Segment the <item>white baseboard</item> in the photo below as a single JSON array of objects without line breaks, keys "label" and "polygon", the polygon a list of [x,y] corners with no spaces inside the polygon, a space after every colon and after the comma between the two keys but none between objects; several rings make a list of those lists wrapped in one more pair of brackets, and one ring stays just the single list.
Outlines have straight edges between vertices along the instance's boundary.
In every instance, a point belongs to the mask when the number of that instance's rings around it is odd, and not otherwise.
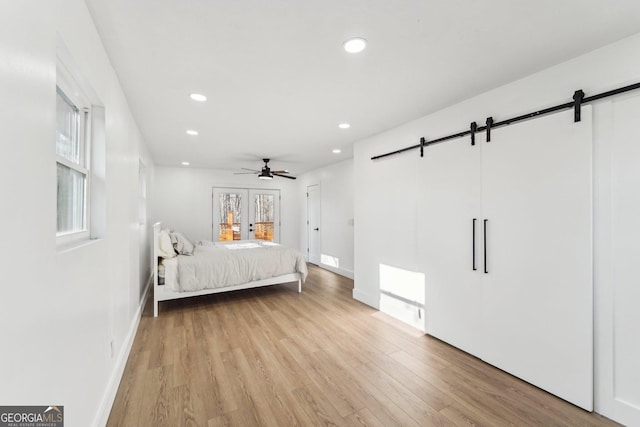
[{"label": "white baseboard", "polygon": [[136,334],[140,321],[142,312],[146,303],[154,276],[150,276],[147,282],[145,290],[141,301],[131,322],[130,328],[124,341],[121,350],[118,355],[110,378],[97,414],[93,424],[96,427],[106,426],[128,359]]},{"label": "white baseboard", "polygon": [[354,287],[352,294],[354,299],[359,301],[374,308],[379,310],[379,296],[375,296],[367,294],[361,291]]},{"label": "white baseboard", "polygon": [[602,408],[601,405],[596,404],[594,408],[596,412],[617,422],[629,426],[636,426],[640,425],[640,407],[618,398],[609,398],[608,407]]},{"label": "white baseboard", "polygon": [[320,263],[319,266],[320,267],[327,270],[331,271],[344,277],[346,277],[353,280],[354,278],[354,273],[353,271],[340,268],[337,268],[326,264]]}]

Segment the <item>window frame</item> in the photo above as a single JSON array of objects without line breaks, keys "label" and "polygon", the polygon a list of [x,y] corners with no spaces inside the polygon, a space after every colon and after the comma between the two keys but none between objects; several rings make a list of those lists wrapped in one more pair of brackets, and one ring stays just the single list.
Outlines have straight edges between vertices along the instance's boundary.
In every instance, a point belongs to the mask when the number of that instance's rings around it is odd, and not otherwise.
[{"label": "window frame", "polygon": [[[55,149],[56,168],[61,165],[79,173],[84,176],[83,200],[83,222],[82,229],[58,232],[56,225],[56,244],[65,244],[90,239],[91,219],[90,213],[91,179],[91,104],[69,72],[59,60],[56,70],[56,103],[58,92],[77,110],[78,163],[59,155]],[[58,212],[56,207],[56,224]]]}]

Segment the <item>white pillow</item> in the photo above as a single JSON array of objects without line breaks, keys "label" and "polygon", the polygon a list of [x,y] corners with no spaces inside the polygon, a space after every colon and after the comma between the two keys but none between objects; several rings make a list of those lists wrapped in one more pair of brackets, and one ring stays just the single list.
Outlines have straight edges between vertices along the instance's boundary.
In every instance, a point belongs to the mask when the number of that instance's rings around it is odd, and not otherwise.
[{"label": "white pillow", "polygon": [[174,258],[177,254],[174,249],[168,229],[164,229],[159,232],[158,239],[158,244],[157,253],[159,257],[166,258]]},{"label": "white pillow", "polygon": [[185,255],[192,255],[194,250],[194,246],[192,242],[191,242],[182,234],[178,232],[171,232],[170,236],[173,247],[178,254]]}]

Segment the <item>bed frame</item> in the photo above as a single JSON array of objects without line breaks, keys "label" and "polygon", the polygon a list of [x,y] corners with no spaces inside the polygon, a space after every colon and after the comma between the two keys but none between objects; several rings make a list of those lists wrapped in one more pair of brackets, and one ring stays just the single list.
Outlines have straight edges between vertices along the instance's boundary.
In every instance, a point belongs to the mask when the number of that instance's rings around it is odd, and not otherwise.
[{"label": "bed frame", "polygon": [[153,267],[154,289],[154,317],[158,317],[158,307],[160,301],[164,301],[225,292],[267,286],[277,284],[289,283],[298,281],[298,292],[301,293],[302,289],[302,276],[298,273],[292,273],[261,280],[252,282],[219,288],[207,289],[196,291],[191,291],[179,292],[171,290],[167,286],[159,284],[158,269],[158,252],[157,254],[159,234],[162,224],[158,222],[153,225]]}]

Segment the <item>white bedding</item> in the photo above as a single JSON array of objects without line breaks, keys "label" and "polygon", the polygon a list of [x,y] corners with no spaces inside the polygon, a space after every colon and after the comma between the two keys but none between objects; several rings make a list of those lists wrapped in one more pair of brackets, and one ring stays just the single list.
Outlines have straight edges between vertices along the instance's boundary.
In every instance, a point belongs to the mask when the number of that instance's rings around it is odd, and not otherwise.
[{"label": "white bedding", "polygon": [[307,275],[307,266],[304,258],[299,251],[275,243],[256,240],[249,241],[219,242],[202,242],[196,245],[192,256],[182,255],[163,261],[166,286],[175,291],[193,291],[237,285],[296,272],[300,273],[304,282]]}]

